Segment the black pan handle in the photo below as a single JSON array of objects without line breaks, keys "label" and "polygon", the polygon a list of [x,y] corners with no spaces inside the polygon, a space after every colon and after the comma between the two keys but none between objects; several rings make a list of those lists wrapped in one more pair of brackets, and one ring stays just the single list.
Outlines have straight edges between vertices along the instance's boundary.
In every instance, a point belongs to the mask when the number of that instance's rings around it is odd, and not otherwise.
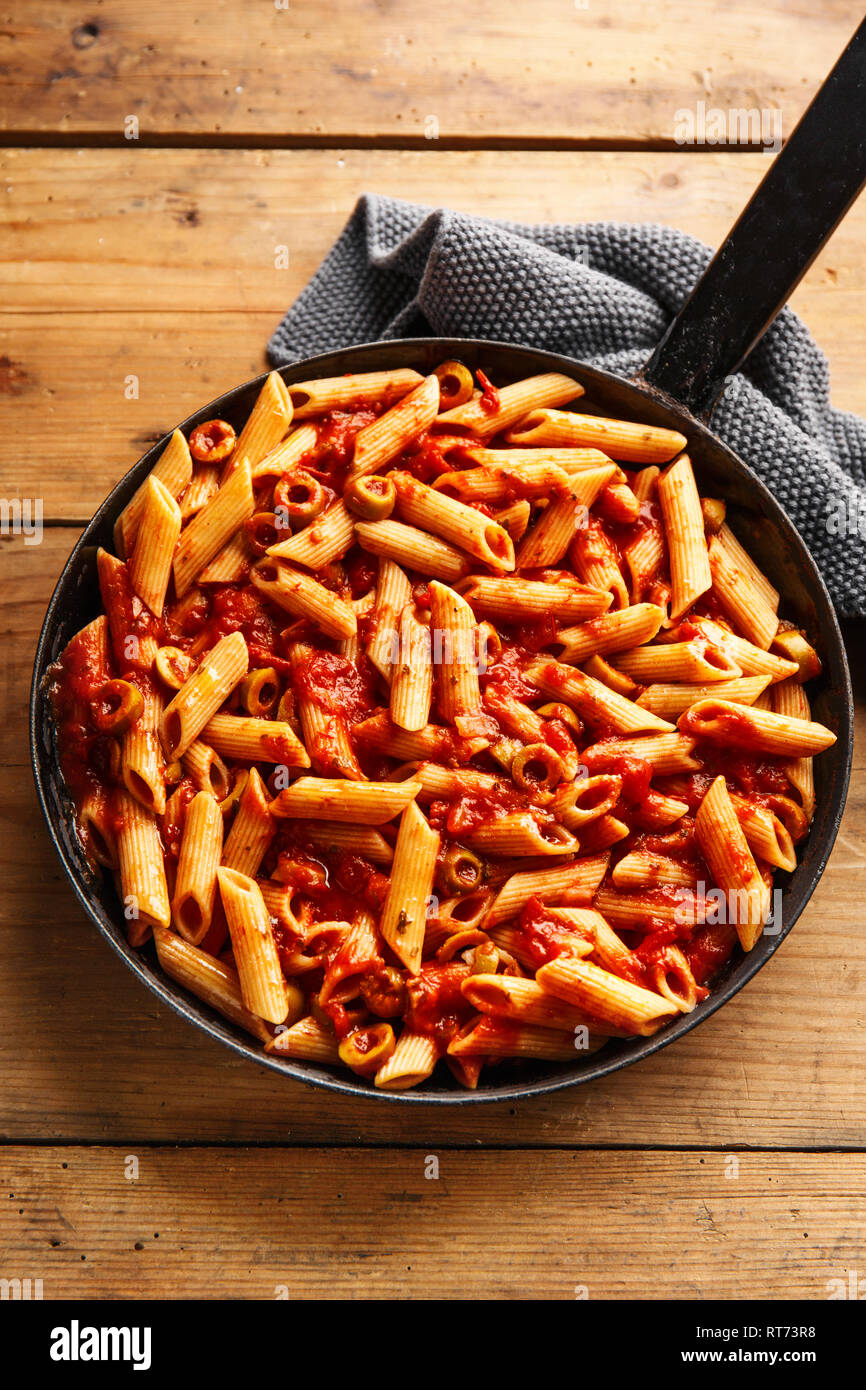
[{"label": "black pan handle", "polygon": [[795,128],[705,272],[638,376],[699,416],[708,414],[722,389],[726,377],[736,370],[779,312],[866,182],[866,24],[864,20]]}]

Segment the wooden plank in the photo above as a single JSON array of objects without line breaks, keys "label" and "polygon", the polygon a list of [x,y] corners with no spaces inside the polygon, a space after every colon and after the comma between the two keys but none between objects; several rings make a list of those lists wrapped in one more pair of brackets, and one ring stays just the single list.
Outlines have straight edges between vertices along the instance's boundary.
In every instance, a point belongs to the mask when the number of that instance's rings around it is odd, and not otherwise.
[{"label": "wooden plank", "polygon": [[677,110],[703,101],[714,108],[781,109],[786,134],[861,18],[855,3],[800,7],[794,15],[785,0],[770,0],[759,8],[748,0],[713,6],[706,25],[695,24],[694,8],[678,0],[642,7],[617,0],[599,6],[583,0],[535,0],[529,20],[525,7],[478,0],[471,6],[432,7],[420,0],[408,0],[396,8],[369,0],[303,0],[245,5],[241,24],[235,0],[194,0],[179,7],[112,0],[91,12],[64,0],[31,0],[24,11],[12,14],[4,26],[2,60],[5,71],[0,121],[7,130],[98,134],[122,140],[126,118],[138,117],[142,137],[205,134],[216,138],[333,138],[342,134],[422,141],[434,129],[442,139],[673,140]]},{"label": "wooden plank", "polygon": [[824,1299],[862,1265],[862,1223],[866,1200],[866,1180],[860,1155],[742,1154],[736,1159],[717,1153],[525,1152],[446,1152],[433,1146],[428,1151],[293,1149],[6,1148],[2,1155],[4,1194],[0,1215],[3,1275],[43,1279],[43,1298],[374,1299]]},{"label": "wooden plank", "polygon": [[[852,792],[836,851],[808,910],[767,968],[717,1015],[670,1049],[605,1081],[535,1100],[450,1113],[326,1095],[251,1066],[184,1024],[139,985],[84,918],[56,860],[38,811],[28,765],[25,711],[32,653],[45,604],[76,532],[58,527],[46,531],[41,547],[27,547],[17,540],[0,545],[0,593],[12,592],[2,670],[3,721],[0,754],[8,773],[0,782],[0,839],[4,847],[4,891],[0,908],[0,1068],[0,1140],[183,1141],[394,1144],[608,1145],[862,1147],[866,1130],[866,1051],[862,1021],[862,982],[866,968],[866,941],[862,928],[862,886],[866,829],[866,718],[861,700]],[[866,653],[854,636],[855,677],[862,691]]]},{"label": "wooden plank", "polygon": [[[340,230],[358,195],[368,187],[416,201],[521,221],[642,220],[675,225],[717,244],[767,167],[763,155],[745,155],[332,152],[333,151],[5,151],[0,167],[9,194],[0,224],[17,246],[16,261],[0,272],[0,399],[15,406],[16,428],[0,438],[0,496],[30,495],[32,477],[39,477],[46,517],[84,520],[146,446],[199,405],[264,368],[264,344],[283,311],[302,288]],[[866,392],[858,349],[866,299],[866,201],[851,212],[792,300],[830,357],[836,405],[866,412]],[[275,270],[275,246],[289,247],[289,269]],[[132,373],[139,378],[139,399],[126,400],[125,381]]]}]

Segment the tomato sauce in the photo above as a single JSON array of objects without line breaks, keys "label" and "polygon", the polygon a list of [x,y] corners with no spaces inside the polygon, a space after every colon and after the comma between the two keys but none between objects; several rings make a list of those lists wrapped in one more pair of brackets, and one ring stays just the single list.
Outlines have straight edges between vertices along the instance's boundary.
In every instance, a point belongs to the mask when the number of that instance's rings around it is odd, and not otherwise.
[{"label": "tomato sauce", "polygon": [[333,715],[341,715],[352,725],[366,718],[375,708],[370,668],[363,669],[347,657],[325,650],[314,650],[294,666],[292,680],[294,692],[300,698],[309,698]]},{"label": "tomato sauce", "polygon": [[[518,700],[536,710],[548,700],[525,672],[541,653],[550,682],[569,707],[568,690],[579,686],[580,717],[573,729],[564,718],[537,715],[542,740],[572,766],[577,756],[590,775],[609,772],[622,780],[613,815],[627,824],[630,835],[610,846],[610,867],[636,849],[669,857],[693,870],[696,891],[660,881],[618,896],[631,910],[614,918],[625,951],[609,966],[624,978],[653,989],[657,969],[676,971],[675,946],[685,953],[701,995],[738,945],[734,927],[714,924],[705,895],[714,885],[695,838],[695,814],[716,775],[753,805],[791,794],[785,759],[765,756],[756,745],[746,713],[719,712],[731,745],[710,742],[687,715],[683,731],[693,730],[700,770],[670,778],[670,791],[649,760],[621,750],[624,738],[606,722],[606,706],[574,666],[560,676],[555,659],[561,622],[547,612],[533,622],[495,622],[502,646],[479,677],[487,712],[474,724],[457,720],[421,746],[441,767],[483,770],[493,783],[420,803],[430,825],[441,833],[440,860],[451,844],[514,813],[529,815],[543,837],[555,821],[543,791],[519,789],[491,752],[463,735],[512,736],[504,702]],[[102,598],[108,616],[110,660],[106,663],[92,634],[73,639],[52,671],[50,686],[64,776],[78,806],[93,791],[110,796],[120,774],[120,739],[99,732],[92,714],[102,685],[112,677],[128,680],[147,696],[173,697],[146,669],[154,643],[180,647],[193,667],[222,636],[241,631],[248,646],[250,668],[273,666],[290,711],[301,700],[315,704],[325,717],[310,751],[319,774],[341,777],[345,755],[344,731],[370,720],[367,734],[351,733],[360,765],[371,780],[386,780],[396,769],[386,687],[362,650],[376,631],[375,611],[358,617],[359,657],[344,656],[310,619],[291,618],[245,580],[193,588],[180,600],[170,598],[158,620],[132,591],[126,564],[101,565]],[[337,1038],[371,1026],[366,994],[374,990],[395,995],[386,1017],[403,1015],[406,1028],[434,1039],[442,1050],[476,1013],[460,989],[470,970],[460,959],[425,961],[418,976],[410,976],[384,940],[352,959],[343,934],[363,908],[378,918],[390,890],[389,873],[357,852],[314,844],[304,821],[280,820],[256,874],[286,885],[306,927],[301,933],[272,918],[279,955],[319,1021],[330,1022]],[[627,520],[633,501],[615,483],[576,533],[562,567],[522,570],[522,579],[577,586],[589,566],[614,564],[629,581],[628,549],[641,537],[655,534],[662,543],[652,579],[668,582],[668,558],[658,501],[642,500],[635,520]],[[390,399],[329,412],[316,423],[316,441],[298,463],[322,485],[328,504],[342,494],[358,434],[394,404]],[[427,483],[472,466],[477,441],[434,424],[389,464]],[[522,960],[534,970],[589,938],[532,897],[518,918]],[[375,593],[380,561],[358,544],[315,571],[318,582],[346,601]],[[190,776],[173,785],[165,813],[157,823],[172,886],[188,808],[198,791]],[[704,653],[726,645],[706,633],[702,619],[729,624],[715,597],[704,594],[689,619],[659,636],[694,643]],[[275,792],[280,765],[291,761],[294,743],[276,730],[264,740],[258,770]],[[479,851],[481,883],[497,884],[524,863]],[[229,938],[220,901],[202,947],[219,957]],[[358,997],[317,998],[327,977],[352,980],[358,971]],[[491,418],[501,410],[500,392],[479,370],[479,409]],[[419,614],[430,606],[430,577],[408,569]],[[273,509],[275,486],[265,479],[256,488],[257,510]],[[505,483],[508,502],[529,494],[516,472]],[[666,795],[683,800],[688,812],[670,824]],[[743,876],[753,863],[751,854],[737,849],[733,870]],[[288,659],[290,642],[304,642],[313,649],[297,661]],[[474,511],[490,517],[502,503],[471,501]],[[355,1040],[359,1053],[373,1045],[374,1035],[361,1031]],[[392,847],[398,834],[396,820],[379,832]],[[322,534],[318,518],[307,529],[312,543]],[[148,639],[144,658],[128,638]],[[597,826],[576,832],[590,846]],[[605,617],[584,623],[588,632],[601,630]],[[583,749],[585,721],[591,728],[592,745]],[[427,955],[441,944],[431,932]],[[507,447],[496,434],[485,446]],[[615,893],[609,868],[603,888]],[[567,858],[540,861],[555,869]],[[226,707],[242,709],[236,694]]]},{"label": "tomato sauce", "polygon": [[444,1048],[452,1040],[475,1011],[462,993],[461,985],[470,972],[466,964],[450,962],[446,964],[428,963],[423,965],[419,974],[407,982],[408,1005],[405,1017],[406,1026],[412,1031],[432,1038]]}]

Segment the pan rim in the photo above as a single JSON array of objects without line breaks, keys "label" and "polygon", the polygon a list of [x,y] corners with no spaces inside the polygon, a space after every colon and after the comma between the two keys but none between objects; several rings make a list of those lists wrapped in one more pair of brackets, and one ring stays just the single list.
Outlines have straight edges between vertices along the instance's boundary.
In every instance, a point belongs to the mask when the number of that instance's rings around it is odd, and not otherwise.
[{"label": "pan rim", "polygon": [[[167,1006],[206,1035],[267,1070],[333,1093],[418,1105],[492,1104],[546,1094],[594,1081],[636,1064],[686,1035],[740,992],[769,960],[793,928],[821,878],[836,840],[847,796],[853,752],[852,690],[847,656],[836,614],[818,567],[785,510],[750,466],[722,442],[706,423],[641,379],[629,379],[571,357],[544,349],[487,339],[432,336],[372,341],[322,353],[276,368],[289,386],[309,376],[309,369],[336,358],[437,349],[452,357],[455,349],[523,354],[543,362],[547,370],[555,369],[602,378],[616,388],[628,387],[640,398],[677,413],[695,433],[731,458],[785,539],[798,551],[824,603],[830,629],[824,634],[828,647],[838,655],[842,682],[839,697],[840,731],[834,750],[838,760],[817,860],[810,868],[812,880],[801,901],[776,935],[762,937],[761,949],[740,958],[723,984],[689,1014],[684,1014],[650,1038],[635,1038],[634,1048],[592,1061],[575,1072],[562,1069],[535,1080],[517,1080],[479,1090],[380,1091],[352,1075],[344,1077],[294,1059],[275,1057],[224,1024],[202,1004],[148,965],[148,958],[130,946],[95,894],[83,880],[55,823],[39,749],[44,695],[41,684],[49,662],[57,606],[92,534],[117,515],[116,498],[134,473],[146,474],[145,464],[163,450],[172,430],[160,438],[124,473],[89,520],[63,566],[46,609],[36,649],[29,703],[30,755],[39,803],[54,849],[85,913],[134,975]],[[262,384],[271,372],[267,370],[217,396],[174,427],[186,431],[190,425],[219,412],[221,405]]]}]

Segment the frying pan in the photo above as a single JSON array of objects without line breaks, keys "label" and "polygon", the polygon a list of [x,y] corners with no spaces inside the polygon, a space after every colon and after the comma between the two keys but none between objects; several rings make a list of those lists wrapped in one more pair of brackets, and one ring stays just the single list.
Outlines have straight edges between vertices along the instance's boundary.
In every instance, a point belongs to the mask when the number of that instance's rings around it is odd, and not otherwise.
[{"label": "frying pan", "polygon": [[[450,1105],[521,1098],[596,1079],[648,1056],[682,1036],[721,1007],[761,969],[799,917],[823,871],[835,839],[845,803],[852,751],[852,697],[845,652],[833,607],[815,563],[785,512],[752,470],[714,435],[706,421],[722,386],[764,332],[866,181],[866,152],[858,135],[866,83],[866,23],[862,24],[646,366],[630,381],[559,354],[481,340],[420,338],[368,344],[321,355],[282,369],[287,384],[315,377],[407,367],[426,374],[444,359],[459,359],[501,385],[536,373],[561,372],[575,376],[586,388],[586,401],[599,413],[677,430],[686,434],[700,490],[727,499],[729,523],[783,595],[782,613],[804,629],[822,657],[823,672],[812,696],[815,717],[833,730],[838,742],[815,762],[817,810],[802,860],[781,892],[781,918],[748,955],[730,960],[709,998],[650,1038],[611,1041],[598,1055],[567,1064],[502,1063],[479,1091],[466,1091],[444,1078],[420,1091],[380,1093],[352,1074],[340,1075],[321,1065],[268,1056],[243,1033],[163,975],[153,956],[131,949],[123,935],[122,912],[113,888],[90,870],[73,830],[72,809],[60,774],[44,675],[71,636],[101,610],[95,560],[98,546],[112,547],[113,522],[156,462],[169,436],[152,447],[117,485],[90,522],[67,561],[49,605],[37,648],[30,704],[31,759],[40,802],[55,849],[84,910],[136,976],[177,1013],[242,1056],[282,1074],[347,1095],[378,1096],[393,1103]],[[265,379],[263,375],[223,395],[182,422],[184,434],[211,417],[225,418],[239,431]]]}]

